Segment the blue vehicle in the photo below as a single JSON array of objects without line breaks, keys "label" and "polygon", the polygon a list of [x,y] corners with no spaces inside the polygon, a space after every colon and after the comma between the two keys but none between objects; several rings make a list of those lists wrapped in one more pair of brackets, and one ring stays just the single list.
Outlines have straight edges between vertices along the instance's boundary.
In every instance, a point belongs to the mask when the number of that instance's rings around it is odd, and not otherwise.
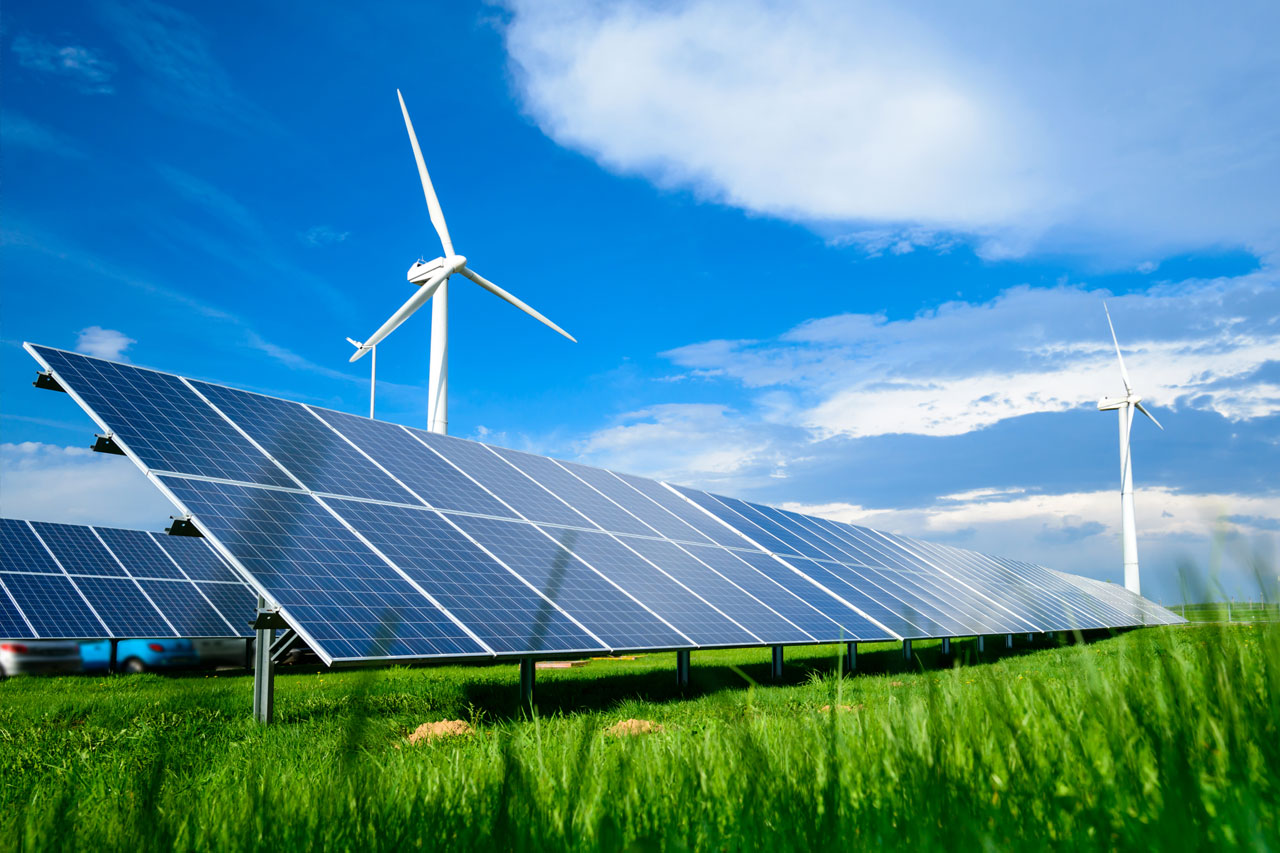
[{"label": "blue vehicle", "polygon": [[[200,662],[193,641],[186,639],[117,640],[116,668],[118,672],[135,673],[159,669],[194,667]],[[85,672],[105,672],[109,669],[111,640],[100,640],[82,643],[81,650]]]}]

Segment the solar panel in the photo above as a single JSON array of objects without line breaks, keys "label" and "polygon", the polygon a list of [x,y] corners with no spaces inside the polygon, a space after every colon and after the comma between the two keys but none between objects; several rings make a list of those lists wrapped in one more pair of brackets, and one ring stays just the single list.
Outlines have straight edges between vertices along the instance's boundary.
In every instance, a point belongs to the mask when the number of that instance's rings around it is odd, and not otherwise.
[{"label": "solar panel", "polygon": [[[204,539],[160,536],[144,531],[4,519],[0,520],[0,637],[8,639],[67,639],[247,636],[256,605],[256,595],[232,575]],[[220,581],[196,584],[163,547],[161,540],[182,540],[171,543],[190,565],[216,567]]]},{"label": "solar panel", "polygon": [[[327,662],[407,657],[450,658],[912,638],[1134,624],[1160,615],[1141,604],[1065,580],[1040,567],[941,546],[736,499],[378,421],[28,344],[28,349],[200,528],[214,548],[199,558],[175,537],[153,537],[151,544],[120,535],[101,536],[102,551],[154,565],[152,574],[137,589],[190,622],[243,624],[245,612],[229,618],[224,592],[242,575]],[[164,577],[160,551],[181,573]]]}]

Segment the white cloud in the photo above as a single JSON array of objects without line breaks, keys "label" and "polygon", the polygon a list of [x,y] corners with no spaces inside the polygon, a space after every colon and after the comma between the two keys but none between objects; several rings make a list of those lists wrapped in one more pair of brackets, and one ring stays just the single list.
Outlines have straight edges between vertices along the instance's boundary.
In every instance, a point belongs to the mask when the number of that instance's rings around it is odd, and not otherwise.
[{"label": "white cloud", "polygon": [[885,2],[691,0],[679,3],[602,2],[552,3],[512,0],[505,41],[524,107],[550,137],[616,171],[643,174],[664,187],[690,188],[702,196],[748,210],[809,223],[832,236],[885,232],[879,243],[905,251],[919,232],[954,232],[975,240],[986,256],[1010,258],[1041,247],[1127,257],[1134,262],[1190,247],[1242,245],[1266,252],[1280,247],[1280,196],[1274,192],[1280,161],[1275,115],[1280,114],[1280,56],[1270,38],[1280,22],[1275,5],[1208,7],[1018,4],[904,6]]},{"label": "white cloud", "polygon": [[0,443],[0,515],[19,518],[112,526],[160,529],[176,510],[130,461],[123,457],[93,452],[86,447],[64,447],[36,442]]},{"label": "white cloud", "polygon": [[[1059,412],[1092,405],[1102,396],[1124,391],[1100,305],[1104,295],[1076,285],[1049,289],[1015,288],[984,304],[949,303],[906,320],[890,321],[878,315],[848,314],[810,320],[768,341],[711,341],[682,347],[664,354],[696,377],[724,378],[754,392],[761,418],[807,428],[817,436],[844,435],[858,437],[904,433],[939,436],[964,434],[1007,419],[1039,412]],[[1109,299],[1128,369],[1137,389],[1152,407],[1209,409],[1235,421],[1280,412],[1280,384],[1249,376],[1280,352],[1280,331],[1271,320],[1280,308],[1280,292],[1269,272],[1236,279],[1169,286]]]},{"label": "white cloud", "polygon": [[121,332],[113,329],[105,329],[96,325],[81,330],[78,336],[75,347],[76,351],[92,356],[116,361],[125,360],[124,352],[137,341],[128,337]]},{"label": "white cloud", "polygon": [[111,80],[115,70],[114,64],[102,58],[93,50],[74,44],[59,46],[29,34],[18,34],[11,44],[11,49],[21,67],[64,78],[84,94],[112,94],[114,90]]}]

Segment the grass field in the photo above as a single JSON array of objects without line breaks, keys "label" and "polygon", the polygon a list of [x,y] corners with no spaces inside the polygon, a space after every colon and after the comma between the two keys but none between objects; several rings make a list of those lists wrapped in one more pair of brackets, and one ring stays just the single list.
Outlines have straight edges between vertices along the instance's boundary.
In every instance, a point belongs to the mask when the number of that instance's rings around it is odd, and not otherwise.
[{"label": "grass field", "polygon": [[1170,610],[1193,622],[1280,622],[1280,604],[1265,602],[1212,602],[1208,603],[1169,606]]},{"label": "grass field", "polygon": [[[517,713],[516,666],[406,668],[279,675],[275,725],[261,728],[249,720],[250,681],[245,675],[13,678],[0,686],[0,848],[126,850],[487,850],[679,850],[1280,849],[1280,631],[1275,626],[1237,625],[1150,629],[1071,646],[1024,645],[977,662],[971,642],[954,644],[962,665],[943,669],[933,646],[919,642],[916,662],[905,664],[898,646],[863,647],[856,677],[835,676],[835,648],[789,649],[786,684],[765,684],[768,650],[695,653],[691,688],[682,696],[674,688],[674,654],[592,663],[580,669],[539,672],[539,718],[527,720]],[[404,737],[422,721],[468,719],[477,733],[410,745]],[[614,737],[604,730],[627,718],[653,720],[662,732]]]}]

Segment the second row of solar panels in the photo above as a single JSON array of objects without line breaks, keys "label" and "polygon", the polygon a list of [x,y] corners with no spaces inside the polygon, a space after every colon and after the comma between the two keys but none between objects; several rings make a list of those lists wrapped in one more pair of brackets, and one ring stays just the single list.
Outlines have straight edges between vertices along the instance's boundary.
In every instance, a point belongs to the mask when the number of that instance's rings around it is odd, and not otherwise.
[{"label": "second row of solar panels", "polygon": [[0,638],[63,639],[248,636],[256,604],[255,597],[205,541],[196,538],[163,536],[143,531],[7,519],[0,519]]}]

